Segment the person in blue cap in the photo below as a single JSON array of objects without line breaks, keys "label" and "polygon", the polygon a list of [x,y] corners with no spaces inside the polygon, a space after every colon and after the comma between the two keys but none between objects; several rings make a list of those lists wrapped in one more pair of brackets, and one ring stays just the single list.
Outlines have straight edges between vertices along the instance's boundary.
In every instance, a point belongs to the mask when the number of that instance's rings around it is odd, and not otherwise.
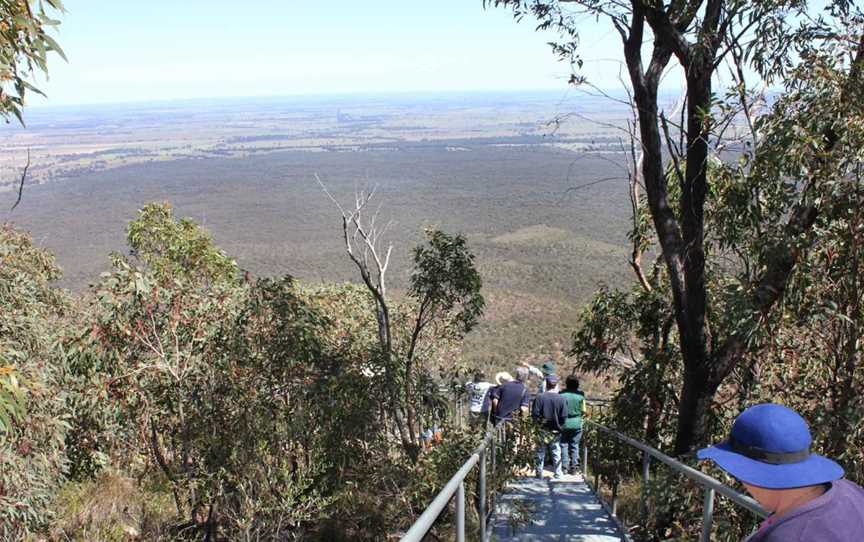
[{"label": "person in blue cap", "polygon": [[745,410],[737,417],[727,440],[714,446],[700,450],[696,455],[701,459],[709,459],[740,481],[753,498],[771,513],[758,530],[747,538],[746,542],[857,542],[864,540],[864,489],[844,478],[843,468],[832,460],[811,452],[812,439],[807,423],[798,413],[782,405],[769,403],[756,405]]}]

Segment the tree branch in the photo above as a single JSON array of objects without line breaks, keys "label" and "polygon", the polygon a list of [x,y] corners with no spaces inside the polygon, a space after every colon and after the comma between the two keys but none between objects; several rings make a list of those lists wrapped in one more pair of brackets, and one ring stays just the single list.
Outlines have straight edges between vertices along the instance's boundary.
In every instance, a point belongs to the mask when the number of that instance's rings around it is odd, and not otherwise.
[{"label": "tree branch", "polygon": [[[696,9],[690,9],[689,3],[677,2],[670,3],[668,12],[662,8],[662,4],[647,4],[637,0],[634,4],[638,4],[644,11],[645,17],[657,38],[655,45],[655,51],[657,43],[661,43],[670,48],[682,65],[686,66],[690,63],[691,45],[686,39],[680,28],[687,28],[695,15]],[[673,15],[679,15],[678,20],[674,25],[672,19]],[[697,5],[702,3],[696,1]]]},{"label": "tree branch", "polygon": [[27,161],[24,168],[20,179],[17,198],[10,210],[10,214],[18,206],[22,199],[25,181],[29,168],[31,164],[31,159],[30,150],[28,147],[27,152]]}]

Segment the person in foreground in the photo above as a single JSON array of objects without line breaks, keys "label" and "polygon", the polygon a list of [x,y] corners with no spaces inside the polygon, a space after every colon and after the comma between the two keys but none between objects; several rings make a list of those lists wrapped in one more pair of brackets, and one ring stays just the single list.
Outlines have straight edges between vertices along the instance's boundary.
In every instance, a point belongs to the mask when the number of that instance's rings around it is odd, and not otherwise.
[{"label": "person in foreground", "polygon": [[804,419],[793,410],[778,404],[761,404],[746,409],[735,420],[728,440],[697,452],[698,459],[712,459],[717,465],[742,482],[749,494],[771,513],[756,532],[746,538],[746,542],[855,542],[864,540],[864,489],[850,481],[843,479],[844,473],[842,467],[833,461],[810,451],[812,439],[808,426]]}]

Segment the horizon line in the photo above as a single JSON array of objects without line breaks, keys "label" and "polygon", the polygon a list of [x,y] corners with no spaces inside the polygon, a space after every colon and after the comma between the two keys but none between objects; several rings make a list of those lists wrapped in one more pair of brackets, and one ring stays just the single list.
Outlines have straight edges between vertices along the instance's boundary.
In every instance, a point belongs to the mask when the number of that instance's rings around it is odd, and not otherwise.
[{"label": "horizon line", "polygon": [[[317,92],[286,94],[238,95],[156,98],[148,100],[117,100],[55,104],[46,102],[25,105],[25,117],[26,111],[82,107],[164,104],[188,102],[223,101],[238,101],[325,98],[335,99],[357,97],[398,97],[471,94],[478,95],[561,94],[561,99],[568,98],[567,94],[577,93],[581,96],[603,98],[603,95],[590,96],[588,92],[597,93],[597,89],[582,89],[572,86],[566,86],[560,89],[538,88],[512,89],[469,89],[366,91],[348,92]],[[613,96],[617,94],[626,95],[623,89],[599,89]],[[671,91],[668,94],[679,94]],[[667,94],[661,90],[660,94]]]}]

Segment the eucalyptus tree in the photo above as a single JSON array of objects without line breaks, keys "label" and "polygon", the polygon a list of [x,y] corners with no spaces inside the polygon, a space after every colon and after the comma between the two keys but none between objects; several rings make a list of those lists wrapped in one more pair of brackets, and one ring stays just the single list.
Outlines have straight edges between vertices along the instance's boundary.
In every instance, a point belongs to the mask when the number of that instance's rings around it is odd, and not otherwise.
[{"label": "eucalyptus tree", "polygon": [[48,53],[53,51],[65,59],[65,55],[56,40],[50,35],[50,31],[60,25],[60,21],[53,18],[54,13],[62,13],[64,9],[61,0],[1,0],[0,5],[0,81],[3,85],[0,89],[0,114],[7,122],[12,115],[23,123],[23,109],[27,92],[43,94],[33,83],[33,78],[37,72],[48,73]]},{"label": "eucalyptus tree", "polygon": [[[484,3],[511,7],[516,17],[535,16],[541,29],[557,29],[563,40],[552,45],[557,55],[570,60],[575,70],[571,82],[582,83],[578,29],[586,14],[607,22],[619,35],[638,128],[635,135],[640,158],[634,176],[644,190],[650,234],[656,238],[664,272],[655,266],[652,275],[667,291],[682,365],[674,448],[681,455],[705,440],[709,431],[711,408],[718,388],[741,363],[766,318],[775,313],[795,271],[812,244],[814,226],[825,207],[821,187],[832,178],[839,181],[843,174],[833,167],[850,148],[843,118],[861,107],[860,83],[864,52],[861,9],[852,1],[834,0],[821,8],[799,0],[655,0],[490,0]],[[724,302],[710,292],[711,274],[724,268],[709,261],[710,246],[717,233],[706,228],[706,209],[720,202],[711,177],[712,161],[730,150],[724,134],[736,116],[747,120],[752,141],[740,141],[741,157],[735,172],[739,179],[759,180],[769,194],[783,193],[775,209],[760,191],[743,195],[765,232],[744,261],[735,261],[737,282]],[[801,147],[793,125],[788,122],[800,100],[781,101],[773,106],[773,140],[765,140],[754,117],[749,82],[755,79],[766,85],[782,85],[793,93],[797,85],[811,86],[818,73],[796,71],[804,61],[829,52],[836,57],[832,68],[837,77],[832,110],[805,108],[813,118],[796,120],[799,131],[807,136],[807,146]],[[677,62],[687,85],[680,121],[668,117],[658,104],[661,79]],[[732,88],[726,100],[718,98],[715,85],[722,67],[731,66]],[[635,257],[632,263],[645,291],[653,288]],[[784,142],[805,152],[787,157]]]},{"label": "eucalyptus tree", "polygon": [[[309,457],[319,455],[317,425],[327,398],[313,392],[326,368],[349,364],[341,352],[326,349],[323,337],[332,325],[303,296],[292,277],[241,282],[238,264],[214,244],[209,233],[189,219],[176,219],[169,204],[146,204],[126,229],[132,256],[113,255],[112,271],[101,276],[83,326],[87,331],[81,350],[92,362],[90,369],[100,375],[109,400],[98,408],[116,407],[122,427],[112,438],[133,457],[144,455],[167,482],[182,522],[174,529],[200,532],[209,541],[220,533],[239,539],[296,539],[304,523],[321,515],[325,504],[320,479],[326,453],[313,464]],[[127,458],[118,457],[115,464],[126,467]]]},{"label": "eucalyptus tree", "polygon": [[33,244],[29,235],[8,225],[0,225],[0,540],[19,540],[38,531],[56,514],[51,501],[63,481],[68,464],[64,441],[68,428],[69,415],[65,408],[68,393],[64,371],[66,359],[62,343],[64,320],[75,312],[70,297],[52,285],[62,274],[52,255]]},{"label": "eucalyptus tree", "polygon": [[[5,224],[0,224],[0,474],[0,535],[5,539],[16,539],[42,523],[52,514],[48,503],[61,480],[66,457],[60,451],[66,427],[60,412],[61,396],[42,397],[59,379],[61,353],[58,344],[57,322],[69,306],[66,297],[51,288],[50,283],[60,277],[60,271],[49,254],[33,246],[30,237]],[[49,15],[64,9],[59,0],[40,2],[1,0],[0,5],[0,117],[8,123],[13,116],[23,123],[22,109],[28,92],[41,93],[31,82],[37,72],[47,73],[48,52],[54,51],[63,57],[63,52],[48,32],[60,23]],[[29,165],[29,156],[20,182],[17,205]],[[40,449],[35,449],[40,442],[47,444]]]},{"label": "eucalyptus tree", "polygon": [[[65,55],[58,43],[49,33],[61,23],[52,17],[55,13],[62,13],[64,9],[60,0],[0,0],[0,117],[7,122],[14,116],[24,125],[23,112],[26,96],[29,92],[45,96],[32,82],[37,73],[48,74],[48,53],[53,51],[65,60]],[[12,209],[20,203],[24,184],[30,164],[29,150],[27,161],[20,178],[17,197]]]}]

